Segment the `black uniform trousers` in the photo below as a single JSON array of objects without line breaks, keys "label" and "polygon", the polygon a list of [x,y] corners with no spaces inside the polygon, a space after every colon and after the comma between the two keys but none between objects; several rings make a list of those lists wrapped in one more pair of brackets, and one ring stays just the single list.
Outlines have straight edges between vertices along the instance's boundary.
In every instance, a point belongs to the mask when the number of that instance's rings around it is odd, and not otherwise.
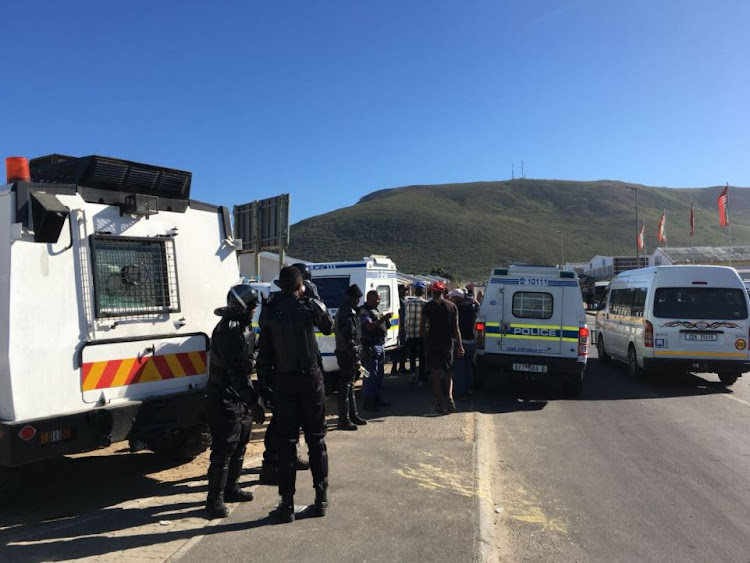
[{"label": "black uniform trousers", "polygon": [[236,483],[240,475],[247,445],[250,439],[252,422],[250,410],[244,402],[214,397],[209,397],[208,402],[207,417],[212,438],[209,473],[209,492],[223,492],[226,487],[230,487]]},{"label": "black uniform trousers", "polygon": [[[415,338],[407,338],[407,344],[409,352],[410,366],[411,370],[418,374],[418,380],[424,383],[427,379],[427,375],[425,369],[425,354],[424,339],[419,337]],[[415,367],[418,358],[419,366],[415,372]]]},{"label": "black uniform trousers", "polygon": [[325,419],[325,392],[322,373],[318,365],[313,365],[307,370],[290,373],[277,373],[274,394],[275,407],[274,414],[275,434],[278,438],[279,478],[279,495],[290,496],[296,492],[296,448],[299,438],[299,431],[301,427],[308,445],[309,461],[313,479],[313,484],[316,490],[326,490],[328,485],[328,458],[325,437],[327,430]]}]

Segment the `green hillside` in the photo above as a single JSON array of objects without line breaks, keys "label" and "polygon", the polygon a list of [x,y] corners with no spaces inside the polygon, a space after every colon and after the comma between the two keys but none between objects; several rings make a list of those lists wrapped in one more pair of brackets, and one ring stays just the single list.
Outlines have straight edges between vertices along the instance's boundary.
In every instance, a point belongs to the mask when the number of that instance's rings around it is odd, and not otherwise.
[{"label": "green hillside", "polygon": [[[510,181],[402,187],[374,192],[362,198],[356,205],[304,220],[291,227],[290,255],[316,261],[355,260],[370,254],[386,254],[394,260],[400,271],[426,273],[437,266],[464,279],[484,279],[492,266],[512,262],[558,264],[561,256],[560,230],[562,234],[566,261],[585,261],[596,255],[631,255],[635,253],[636,232],[634,211],[635,193],[629,187],[638,187],[639,221],[646,221],[646,251],[650,254],[656,246],[657,223],[663,210],[667,212],[668,246],[727,245],[727,230],[718,226],[717,199],[722,187],[682,189],[648,187],[614,181],[579,182],[524,179]],[[750,190],[731,188],[732,245],[750,245]],[[689,212],[691,197],[695,204],[696,237],[689,237]]]}]

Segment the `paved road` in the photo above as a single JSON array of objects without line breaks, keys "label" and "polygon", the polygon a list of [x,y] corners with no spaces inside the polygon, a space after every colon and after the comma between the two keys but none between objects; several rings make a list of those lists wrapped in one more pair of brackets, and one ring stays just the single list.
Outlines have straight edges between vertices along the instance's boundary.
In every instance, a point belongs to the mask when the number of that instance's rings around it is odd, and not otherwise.
[{"label": "paved road", "polygon": [[[273,525],[266,516],[278,498],[273,487],[257,487],[255,502],[235,506],[229,518],[208,525],[201,510],[205,495],[205,466],[175,479],[155,457],[146,453],[60,460],[31,468],[0,489],[0,561],[74,560],[79,561],[273,561],[291,559],[339,561],[469,561],[493,551],[484,549],[489,539],[499,561],[707,561],[750,562],[750,374],[727,390],[715,376],[660,377],[652,381],[630,381],[623,365],[601,364],[593,353],[581,399],[563,400],[558,390],[535,384],[516,386],[507,394],[490,389],[462,408],[465,412],[445,417],[431,416],[429,391],[411,388],[403,377],[386,381],[395,407],[357,433],[331,432],[331,510],[325,519],[305,519],[288,525]],[[309,474],[300,474],[298,504],[313,501]],[[247,460],[244,484],[256,484],[257,460]]]},{"label": "paved road", "polygon": [[715,375],[706,374],[678,377],[657,377],[644,382],[629,379],[624,364],[600,363],[594,351],[589,363],[584,392],[580,400],[565,400],[542,384],[514,385],[509,394],[489,400],[494,417],[494,439],[499,456],[492,499],[502,510],[497,532],[507,538],[512,561],[655,561],[664,562],[707,561],[750,562],[750,373],[729,389],[721,385]]}]

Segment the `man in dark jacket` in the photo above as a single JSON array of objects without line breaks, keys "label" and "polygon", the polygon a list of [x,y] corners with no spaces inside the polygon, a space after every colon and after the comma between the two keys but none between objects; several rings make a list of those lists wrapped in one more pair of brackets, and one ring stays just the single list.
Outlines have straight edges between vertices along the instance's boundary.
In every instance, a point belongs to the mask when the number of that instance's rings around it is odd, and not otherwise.
[{"label": "man in dark jacket", "polygon": [[384,346],[392,315],[391,313],[381,314],[378,308],[380,297],[376,290],[371,290],[367,292],[366,301],[361,310],[362,338],[365,369],[370,373],[369,377],[364,380],[363,385],[364,409],[371,411],[377,411],[381,407],[391,407],[390,403],[386,402],[381,395],[384,377],[384,365],[385,355]]},{"label": "man in dark jacket", "polygon": [[344,300],[338,310],[335,320],[336,354],[339,367],[338,392],[338,407],[339,417],[337,428],[341,430],[357,430],[358,425],[364,425],[368,422],[358,415],[353,388],[357,373],[361,367],[362,336],[360,320],[358,310],[358,303],[363,294],[355,283],[346,290]]},{"label": "man in dark jacket", "polygon": [[277,284],[281,289],[281,294],[264,305],[260,320],[260,337],[257,367],[259,376],[265,383],[264,388],[272,388],[279,462],[278,466],[280,503],[273,513],[282,522],[294,521],[294,510],[296,445],[298,441],[300,426],[304,432],[316,495],[312,514],[323,517],[327,510],[328,465],[327,450],[324,438],[326,433],[325,414],[325,393],[322,373],[318,361],[319,352],[315,338],[315,328],[327,336],[332,332],[333,322],[323,303],[313,298],[304,297],[305,289],[300,271],[291,265],[280,270]]},{"label": "man in dark jacket", "polygon": [[258,299],[258,292],[250,286],[241,284],[231,288],[227,296],[227,306],[218,309],[214,312],[222,318],[212,333],[207,390],[207,415],[212,441],[208,479],[208,495],[205,508],[212,518],[228,516],[228,510],[224,501],[253,501],[253,493],[239,489],[238,482],[251,429],[251,416],[258,423],[263,423],[264,413],[258,402],[259,395],[249,379],[255,342],[254,334],[248,330]]}]

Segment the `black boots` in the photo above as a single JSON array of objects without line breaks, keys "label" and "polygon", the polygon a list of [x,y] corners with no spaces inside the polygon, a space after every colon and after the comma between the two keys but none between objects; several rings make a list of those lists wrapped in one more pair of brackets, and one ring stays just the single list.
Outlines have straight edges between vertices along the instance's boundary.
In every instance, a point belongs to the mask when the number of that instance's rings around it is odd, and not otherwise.
[{"label": "black boots", "polygon": [[354,394],[353,386],[350,386],[348,392],[348,406],[349,420],[353,423],[358,426],[367,424],[367,420],[361,418],[358,414],[357,408],[356,401]]},{"label": "black boots", "polygon": [[327,489],[316,489],[316,494],[314,508],[314,515],[320,517],[326,516],[328,506]]},{"label": "black boots", "polygon": [[339,417],[338,418],[337,429],[347,431],[355,431],[358,429],[357,425],[350,420],[350,398],[347,390],[339,389],[338,406]]},{"label": "black boots", "polygon": [[240,489],[238,482],[241,472],[244,455],[244,450],[242,456],[231,460],[227,472],[227,478],[224,493],[224,500],[227,502],[245,502],[252,501],[254,497],[253,493],[249,491],[244,491]]},{"label": "black boots", "polygon": [[224,502],[224,491],[226,487],[228,469],[217,463],[213,463],[209,466],[208,475],[208,493],[205,508],[211,518],[222,518],[228,516],[229,512]]},{"label": "black boots", "polygon": [[242,490],[237,484],[231,489],[227,489],[224,494],[224,500],[227,502],[248,502],[254,500],[254,494],[250,491],[246,491]]},{"label": "black boots", "polygon": [[[259,478],[260,484],[267,485],[278,485],[278,462],[263,459]],[[303,459],[298,457],[295,462],[295,469],[299,471],[309,470],[310,466],[309,461]]]},{"label": "black boots", "polygon": [[276,462],[269,461],[267,460],[263,460],[261,468],[259,480],[261,484],[266,485],[278,485],[279,480],[278,471],[278,466]]},{"label": "black boots", "polygon": [[290,523],[294,521],[295,517],[294,501],[293,496],[286,496],[282,496],[281,501],[277,507],[272,511],[271,515],[279,521],[285,523]]}]

